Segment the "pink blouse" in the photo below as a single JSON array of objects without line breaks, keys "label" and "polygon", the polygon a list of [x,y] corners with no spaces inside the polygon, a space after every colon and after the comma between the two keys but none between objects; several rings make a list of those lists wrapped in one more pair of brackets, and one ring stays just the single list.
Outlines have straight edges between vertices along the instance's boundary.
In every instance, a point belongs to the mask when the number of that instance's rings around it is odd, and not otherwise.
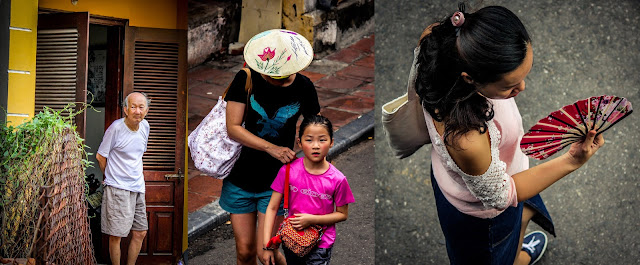
[{"label": "pink blouse", "polygon": [[[488,122],[489,132],[491,141],[492,157],[499,157],[499,161],[493,158],[490,168],[481,176],[470,176],[461,171],[449,155],[443,143],[443,139],[437,132],[431,116],[428,112],[424,111],[426,121],[432,143],[431,159],[435,178],[446,199],[462,213],[481,218],[492,218],[500,214],[509,206],[517,206],[517,197],[514,180],[511,176],[529,168],[528,158],[522,153],[519,147],[520,141],[524,134],[521,117],[514,98],[500,100],[489,100],[493,104],[494,118]],[[477,185],[469,180],[477,181],[490,175],[492,181],[491,185]],[[487,194],[497,198],[480,197]],[[481,201],[478,197],[484,198]]]}]

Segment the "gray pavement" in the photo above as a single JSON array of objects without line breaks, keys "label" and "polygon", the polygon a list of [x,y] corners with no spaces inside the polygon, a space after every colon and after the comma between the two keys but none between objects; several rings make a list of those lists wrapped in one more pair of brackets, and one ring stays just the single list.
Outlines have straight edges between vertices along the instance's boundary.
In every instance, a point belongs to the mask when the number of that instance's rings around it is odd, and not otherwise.
[{"label": "gray pavement", "polygon": [[[504,5],[518,15],[528,29],[533,41],[534,65],[526,80],[527,88],[516,99],[522,116],[525,130],[553,110],[587,97],[608,94],[626,97],[640,109],[640,1],[497,1],[483,1],[482,5]],[[439,226],[429,176],[430,146],[424,147],[411,157],[400,161],[392,156],[380,124],[380,108],[382,104],[404,93],[413,50],[424,27],[456,11],[457,1],[399,1],[376,1],[376,129],[376,264],[448,264],[443,236]],[[640,205],[639,174],[640,160],[640,114],[634,113],[604,134],[606,144],[587,164],[541,193],[556,225],[557,238],[551,237],[546,254],[538,264],[636,264],[640,262],[640,221],[636,212]],[[540,163],[531,159],[531,166]],[[529,229],[539,229],[534,224]]]},{"label": "gray pavement", "polygon": [[[374,167],[372,162],[374,158],[374,140],[367,138],[372,134],[370,130],[367,134],[362,135],[363,140],[335,157],[332,163],[346,175],[354,195],[356,202],[349,205],[349,220],[337,224],[337,231],[336,242],[333,248],[331,264],[374,264],[374,186],[373,182],[374,174]],[[235,242],[230,224],[224,224],[212,230],[203,234],[190,243],[191,256],[188,264],[208,265],[223,264],[235,264]]]}]

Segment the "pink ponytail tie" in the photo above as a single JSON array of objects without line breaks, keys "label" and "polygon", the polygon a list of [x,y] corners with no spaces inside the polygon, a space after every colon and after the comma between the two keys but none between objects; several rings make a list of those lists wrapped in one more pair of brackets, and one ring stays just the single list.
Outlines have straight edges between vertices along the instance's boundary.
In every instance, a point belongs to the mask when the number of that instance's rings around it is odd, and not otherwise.
[{"label": "pink ponytail tie", "polygon": [[458,11],[454,13],[451,18],[452,25],[455,27],[461,27],[463,24],[465,20],[464,15],[462,12]]}]

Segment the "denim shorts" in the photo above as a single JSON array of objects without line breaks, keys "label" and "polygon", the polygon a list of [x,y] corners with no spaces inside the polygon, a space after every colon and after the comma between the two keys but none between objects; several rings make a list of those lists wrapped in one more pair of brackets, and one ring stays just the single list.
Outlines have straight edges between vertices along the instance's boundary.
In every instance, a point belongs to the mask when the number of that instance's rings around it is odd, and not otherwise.
[{"label": "denim shorts", "polygon": [[[273,191],[272,190],[256,193],[246,191],[227,180],[224,179],[221,194],[219,202],[220,206],[226,211],[233,214],[239,214],[250,213],[258,211],[265,214]],[[281,201],[277,215],[284,215],[283,202]]]},{"label": "denim shorts", "polygon": [[445,198],[437,183],[432,170],[431,177],[440,225],[445,237],[447,251],[451,264],[489,264],[493,265],[504,264],[513,264],[518,250],[522,217],[523,205],[530,206],[536,213],[532,220],[550,233],[555,235],[553,224],[541,198],[538,194],[527,201],[518,203],[517,207],[510,207],[494,218],[483,219],[462,213]]},{"label": "denim shorts", "polygon": [[288,265],[329,265],[331,254],[332,248],[315,248],[311,250],[308,254],[303,257],[298,256],[290,250],[283,245],[283,249],[286,260]]}]

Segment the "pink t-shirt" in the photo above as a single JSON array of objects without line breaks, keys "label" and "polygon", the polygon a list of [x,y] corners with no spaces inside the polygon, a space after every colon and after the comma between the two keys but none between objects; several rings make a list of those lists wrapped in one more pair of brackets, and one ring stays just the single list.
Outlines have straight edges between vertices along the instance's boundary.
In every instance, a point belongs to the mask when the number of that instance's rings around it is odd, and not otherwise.
[{"label": "pink t-shirt", "polygon": [[[499,132],[499,142],[498,147],[500,160],[506,163],[506,175],[511,176],[529,168],[529,162],[527,157],[522,152],[519,147],[520,141],[524,134],[521,117],[514,98],[500,100],[488,100],[493,104],[494,118],[489,122],[493,122]],[[445,165],[445,158],[432,147],[431,156],[434,176],[445,198],[454,206],[463,213],[480,218],[494,218],[506,209],[486,208],[480,200],[473,196],[460,175],[455,172]],[[508,177],[508,184],[504,186],[505,190],[510,201],[509,206],[517,206],[517,194],[513,177]],[[442,138],[433,127],[433,121],[430,115],[425,110],[425,117],[428,124],[429,133],[433,143],[436,137]]]},{"label": "pink t-shirt", "polygon": [[[353,194],[345,176],[331,164],[328,170],[324,173],[320,175],[315,175],[306,171],[303,162],[303,157],[291,162],[290,170],[289,183],[290,188],[289,195],[289,215],[292,216],[296,213],[304,213],[318,215],[322,215],[329,214],[334,212],[335,207],[343,206],[354,202]],[[336,233],[335,224],[325,227],[324,233],[318,246],[320,248],[330,248],[335,241]],[[275,191],[284,194],[284,188],[286,164],[279,171],[271,187]]]}]

